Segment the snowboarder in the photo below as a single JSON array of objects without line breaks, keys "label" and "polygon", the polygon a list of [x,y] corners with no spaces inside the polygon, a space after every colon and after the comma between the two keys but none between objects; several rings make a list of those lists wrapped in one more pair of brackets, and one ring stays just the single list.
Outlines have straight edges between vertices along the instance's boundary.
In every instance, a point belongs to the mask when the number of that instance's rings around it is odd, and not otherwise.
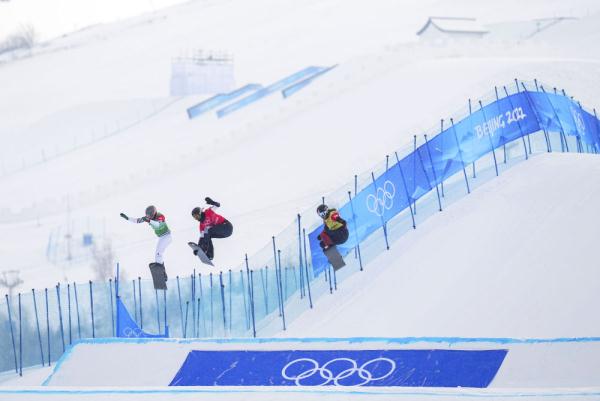
[{"label": "snowboarder", "polygon": [[[232,224],[222,216],[213,211],[213,207],[219,208],[221,203],[213,201],[210,197],[206,197],[205,200],[208,206],[202,207],[195,207],[191,213],[194,219],[200,222],[199,228],[200,232],[200,237],[197,245],[204,251],[207,257],[211,260],[214,258],[214,249],[212,241],[213,238],[226,238],[232,235],[233,228]],[[194,255],[198,254],[198,250],[193,250]]]},{"label": "snowboarder", "polygon": [[329,247],[345,243],[348,239],[349,233],[347,226],[347,222],[343,219],[335,208],[329,208],[324,203],[317,207],[317,213],[323,220],[324,224],[323,231],[318,235],[319,244],[324,251],[328,249]]},{"label": "snowboarder", "polygon": [[123,213],[119,213],[121,217],[133,223],[147,223],[151,226],[158,238],[155,254],[155,263],[164,266],[164,253],[166,249],[172,241],[171,233],[166,223],[164,215],[158,212],[155,206],[148,206],[145,212],[145,216],[140,218],[131,218]]}]

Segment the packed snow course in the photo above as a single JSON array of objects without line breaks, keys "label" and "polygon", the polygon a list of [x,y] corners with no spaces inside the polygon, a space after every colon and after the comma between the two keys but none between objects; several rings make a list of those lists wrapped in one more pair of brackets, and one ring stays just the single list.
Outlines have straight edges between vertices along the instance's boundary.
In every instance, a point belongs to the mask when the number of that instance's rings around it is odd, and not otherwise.
[{"label": "packed snow course", "polygon": [[[217,244],[217,261],[223,272],[240,261],[243,253],[257,249],[301,210],[307,229],[316,223],[313,208],[323,194],[329,203],[341,205],[351,184],[331,194],[331,189],[358,171],[360,187],[385,165],[371,166],[373,161],[412,140],[413,133],[439,133],[413,126],[438,116],[448,116],[447,109],[518,76],[553,83],[586,105],[597,105],[599,63],[594,57],[598,5],[586,0],[572,4],[581,19],[543,32],[532,41],[486,42],[438,48],[406,43],[417,28],[415,22],[444,8],[438,1],[420,2],[412,8],[386,1],[372,7],[379,30],[373,33],[361,7],[341,2],[307,5],[291,10],[288,4],[261,4],[273,14],[258,24],[241,17],[247,5],[235,1],[218,5],[195,2],[113,25],[99,26],[51,42],[23,58],[1,64],[3,122],[0,135],[9,137],[3,158],[3,232],[11,234],[1,241],[3,260],[20,269],[25,288],[51,286],[60,276],[63,292],[67,283],[86,282],[93,274],[88,258],[65,260],[47,258],[47,246],[53,232],[71,232],[78,223],[102,240],[111,239],[128,279],[146,275],[153,248],[151,234],[122,223],[117,212],[141,210],[151,201],[165,211],[177,240],[166,255],[170,275],[188,276],[196,262],[184,245],[197,234],[188,212],[208,194],[224,203],[223,213],[235,222],[235,239]],[[386,253],[381,232],[373,234],[363,255],[371,254],[365,271],[346,277],[343,269],[335,297],[315,297],[315,307],[289,323],[285,335],[331,337],[363,335],[381,337],[422,336],[540,338],[562,337],[593,354],[592,340],[578,342],[577,338],[598,335],[599,329],[589,305],[598,304],[593,251],[598,229],[594,205],[599,195],[595,183],[599,165],[594,155],[538,155],[507,170],[500,164],[500,178],[486,182],[493,174],[491,159],[477,165],[477,179],[472,179],[472,194],[465,199],[460,175],[447,185],[443,213],[436,214],[435,190],[417,208],[417,230],[402,228]],[[201,9],[205,29],[222,33],[212,45],[230,47],[246,66],[238,76],[241,82],[272,82],[308,64],[340,65],[289,99],[267,99],[220,121],[210,116],[187,121],[186,110],[205,98],[166,99],[164,91],[169,59],[185,45],[199,46],[198,18]],[[381,392],[378,399],[460,397],[574,399],[598,396],[595,382],[565,380],[566,390],[512,388],[492,391],[454,390]],[[494,17],[487,23],[509,21],[517,4],[524,19],[565,11],[558,1],[485,5],[486,15],[478,2],[462,1],[452,7]],[[548,344],[531,346],[526,364],[550,356],[558,367],[577,365],[573,372],[598,370],[584,356],[568,360],[569,349],[553,355]],[[336,32],[303,28],[300,36],[276,15],[292,15],[299,20],[304,15],[339,19]],[[167,397],[196,398],[204,391],[209,398],[281,399],[282,392],[225,392],[220,390],[177,391]],[[87,398],[165,399],[165,389],[115,390],[88,390]],[[45,390],[5,390],[5,397],[19,399],[83,397],[81,388]],[[307,392],[286,391],[286,398],[357,398],[373,396],[360,392]],[[250,252],[250,262],[259,266],[273,254],[270,242],[261,252]],[[509,167],[524,156],[519,142],[508,147]],[[276,237],[279,243],[293,243],[295,224]],[[243,22],[244,42],[223,27]],[[407,213],[388,228],[411,227]],[[330,143],[340,157],[320,160]],[[141,38],[153,43],[152,50],[137,48]],[[337,283],[329,278],[320,288],[322,294]],[[73,334],[69,323],[68,344],[83,336]],[[393,11],[398,11],[407,23],[402,25]],[[112,307],[105,290],[103,305]],[[288,56],[279,53],[283,41]],[[272,321],[281,330],[279,316]],[[340,46],[353,38],[353,46]],[[110,120],[121,112],[123,120]]]}]

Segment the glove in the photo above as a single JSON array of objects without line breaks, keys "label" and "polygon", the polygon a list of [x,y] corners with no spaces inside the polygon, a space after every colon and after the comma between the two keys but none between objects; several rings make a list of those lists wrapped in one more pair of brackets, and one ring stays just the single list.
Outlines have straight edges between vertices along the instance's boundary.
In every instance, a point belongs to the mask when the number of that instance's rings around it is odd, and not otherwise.
[{"label": "glove", "polygon": [[199,250],[195,249],[194,248],[193,253],[196,257],[198,255],[198,251]]},{"label": "glove", "polygon": [[206,197],[205,200],[206,203],[213,206],[220,207],[220,203],[213,200],[209,197]]},{"label": "glove", "polygon": [[125,220],[129,220],[128,216],[123,213],[120,213],[120,217],[124,218]]},{"label": "glove", "polygon": [[147,217],[145,216],[141,218],[143,219],[142,220],[145,222],[149,222],[151,220]]}]

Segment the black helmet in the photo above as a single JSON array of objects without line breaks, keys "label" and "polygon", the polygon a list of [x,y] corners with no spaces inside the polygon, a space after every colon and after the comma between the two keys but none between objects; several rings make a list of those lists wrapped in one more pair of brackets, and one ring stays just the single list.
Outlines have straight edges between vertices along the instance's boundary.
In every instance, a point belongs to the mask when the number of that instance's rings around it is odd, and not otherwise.
[{"label": "black helmet", "polygon": [[328,207],[328,206],[324,204],[320,204],[317,209],[317,213],[320,217],[325,218],[327,217]]},{"label": "black helmet", "polygon": [[200,222],[204,222],[205,218],[205,214],[200,207],[196,207],[192,210],[191,214],[195,219],[197,215]]},{"label": "black helmet", "polygon": [[150,219],[154,218],[156,216],[157,212],[157,210],[155,206],[148,206],[145,211],[145,216]]}]

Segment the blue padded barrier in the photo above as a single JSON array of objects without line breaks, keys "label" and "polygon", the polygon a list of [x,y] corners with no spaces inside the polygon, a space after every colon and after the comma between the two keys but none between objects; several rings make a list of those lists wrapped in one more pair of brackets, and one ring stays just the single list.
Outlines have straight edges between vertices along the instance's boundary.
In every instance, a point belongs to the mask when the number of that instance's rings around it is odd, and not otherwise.
[{"label": "blue padded barrier", "polygon": [[224,103],[234,99],[246,93],[253,91],[259,90],[263,86],[259,84],[249,84],[226,94],[219,94],[212,97],[199,103],[198,104],[187,109],[187,113],[190,120],[223,104]]},{"label": "blue padded barrier", "polygon": [[258,100],[284,88],[304,78],[315,74],[323,70],[324,67],[310,66],[268,86],[240,100],[217,111],[217,116],[221,118],[250,104]]},{"label": "blue padded barrier", "polygon": [[315,79],[319,77],[328,72],[337,66],[337,64],[330,67],[325,68],[313,75],[282,90],[282,94],[284,98],[288,98],[311,83]]}]

